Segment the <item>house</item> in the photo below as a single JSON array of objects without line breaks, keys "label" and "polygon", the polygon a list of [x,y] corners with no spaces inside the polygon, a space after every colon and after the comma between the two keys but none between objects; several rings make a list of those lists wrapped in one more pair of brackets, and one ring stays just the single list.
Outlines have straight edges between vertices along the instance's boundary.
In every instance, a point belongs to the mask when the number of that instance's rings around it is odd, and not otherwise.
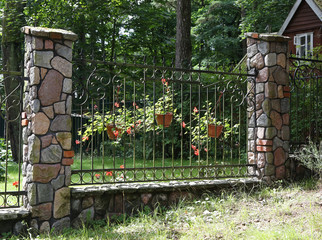
[{"label": "house", "polygon": [[283,35],[291,37],[292,41],[289,42],[289,49],[292,53],[297,55],[297,57],[306,58],[310,57],[314,48],[322,44],[322,0],[297,0],[294,5],[278,33],[279,35]]}]

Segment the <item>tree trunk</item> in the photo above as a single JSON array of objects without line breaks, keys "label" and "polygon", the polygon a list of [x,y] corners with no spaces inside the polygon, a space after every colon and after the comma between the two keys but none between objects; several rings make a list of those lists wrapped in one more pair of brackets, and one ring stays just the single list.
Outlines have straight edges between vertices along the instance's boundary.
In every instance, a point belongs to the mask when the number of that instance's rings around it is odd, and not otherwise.
[{"label": "tree trunk", "polygon": [[[22,1],[12,0],[6,2],[4,12],[2,26],[3,30],[2,41],[2,51],[3,71],[16,71],[21,72],[23,53],[22,54],[23,38],[20,29],[24,25],[23,6]],[[20,135],[19,131],[20,127],[20,119],[19,117],[21,109],[20,88],[16,89],[19,84],[20,77],[15,77],[8,75],[4,75],[4,82],[5,94],[7,98],[6,105],[6,114],[7,128],[6,130],[9,136],[13,158],[16,163],[19,159],[20,148],[19,143]]]},{"label": "tree trunk", "polygon": [[177,68],[188,68],[190,64],[192,48],[191,45],[190,33],[191,29],[191,0],[177,0],[177,10],[176,8],[177,13],[176,34],[176,53],[175,64]]}]

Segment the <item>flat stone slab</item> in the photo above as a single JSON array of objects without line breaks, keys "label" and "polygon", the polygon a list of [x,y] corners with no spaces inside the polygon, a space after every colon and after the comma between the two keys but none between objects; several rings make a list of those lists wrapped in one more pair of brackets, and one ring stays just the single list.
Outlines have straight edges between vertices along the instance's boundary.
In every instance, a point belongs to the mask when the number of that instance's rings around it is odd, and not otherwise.
[{"label": "flat stone slab", "polygon": [[30,215],[30,212],[26,209],[21,207],[19,208],[0,208],[0,221],[8,220],[12,220],[26,218]]},{"label": "flat stone slab", "polygon": [[127,192],[129,193],[163,191],[183,190],[204,189],[216,189],[231,188],[241,186],[259,186],[262,182],[255,178],[244,178],[240,179],[211,180],[189,181],[180,181],[160,182],[156,182],[140,184],[136,183],[129,183],[107,184],[95,186],[83,187],[71,187],[71,195],[75,197],[92,196],[97,196],[102,195],[107,192],[110,193],[118,193]]},{"label": "flat stone slab", "polygon": [[244,34],[246,35],[244,36],[256,39],[259,39],[269,41],[286,42],[290,40],[291,38],[289,37],[276,34],[261,34],[253,32],[248,32]]},{"label": "flat stone slab", "polygon": [[78,38],[77,34],[73,33],[73,32],[61,29],[56,29],[41,27],[37,27],[25,26],[20,30],[26,34],[30,34],[34,36],[52,38],[58,39],[62,38],[66,40],[76,41]]}]

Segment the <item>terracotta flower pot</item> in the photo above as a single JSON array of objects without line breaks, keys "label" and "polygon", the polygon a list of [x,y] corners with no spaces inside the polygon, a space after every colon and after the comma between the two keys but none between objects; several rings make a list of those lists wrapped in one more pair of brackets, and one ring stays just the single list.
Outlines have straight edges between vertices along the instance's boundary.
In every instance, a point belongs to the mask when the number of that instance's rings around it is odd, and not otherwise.
[{"label": "terracotta flower pot", "polygon": [[164,127],[168,127],[170,126],[172,121],[173,115],[172,113],[168,113],[164,114],[155,114],[156,116],[156,120],[158,125],[163,125]]},{"label": "terracotta flower pot", "polygon": [[[115,140],[119,137],[121,133],[121,129],[116,127],[115,125],[111,124],[110,124],[106,126],[107,130],[107,132],[109,139],[114,140]],[[116,136],[114,133],[114,131],[118,133]]]},{"label": "terracotta flower pot", "polygon": [[223,129],[223,125],[219,125],[209,124],[208,127],[208,136],[214,138],[218,138],[221,134]]}]

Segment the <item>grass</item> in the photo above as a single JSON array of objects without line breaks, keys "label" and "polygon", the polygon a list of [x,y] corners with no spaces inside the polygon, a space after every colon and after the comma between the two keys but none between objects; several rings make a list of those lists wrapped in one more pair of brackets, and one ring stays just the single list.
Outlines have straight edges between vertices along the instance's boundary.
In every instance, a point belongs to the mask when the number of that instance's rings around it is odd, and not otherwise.
[{"label": "grass", "polygon": [[[208,162],[205,160],[198,161],[195,159],[191,161],[190,160],[170,159],[169,158],[163,159],[158,158],[153,161],[140,159],[114,157],[116,158],[106,157],[91,157],[87,155],[83,155],[82,159],[77,155],[72,166],[73,171],[82,169],[85,170],[97,169],[99,170],[92,172],[82,173],[82,181],[86,183],[104,183],[116,181],[117,182],[122,182],[126,179],[128,181],[150,181],[158,179],[168,180],[173,179],[185,179],[212,178],[215,176],[225,177],[231,175],[245,176],[247,171],[246,166],[241,169],[237,167],[224,169],[219,169],[211,166],[214,165],[214,161],[209,160]],[[80,176],[75,174],[76,175],[72,175],[72,183],[81,183]],[[234,159],[226,163],[216,162],[216,164],[227,164],[238,163],[238,160]],[[166,169],[162,169],[162,167],[184,167],[174,169],[170,168]],[[209,166],[202,170],[198,169],[199,164],[201,166]],[[144,170],[138,170],[140,171],[133,170],[130,168],[144,168]],[[105,174],[111,172],[111,177]],[[105,172],[99,169],[106,169]]]},{"label": "grass", "polygon": [[[322,183],[310,180],[303,183],[286,185],[279,183],[270,188],[264,186],[255,191],[247,192],[243,190],[232,192],[223,192],[219,194],[204,194],[200,200],[181,202],[176,206],[170,209],[158,209],[153,212],[143,211],[136,217],[130,217],[113,223],[102,221],[95,221],[90,224],[79,229],[67,229],[58,236],[52,233],[40,235],[36,237],[29,236],[24,239],[149,239],[271,239],[322,239]],[[18,239],[14,235],[11,239]]]},{"label": "grass", "polygon": [[[7,184],[7,191],[17,191],[17,187],[13,186],[13,184],[14,182],[19,180],[19,168],[18,164],[12,161],[8,161],[8,165]],[[1,182],[0,180],[0,192],[5,190],[5,180],[4,178]],[[19,182],[22,182],[22,177],[21,175],[21,181]],[[22,186],[22,183],[20,183],[20,186]],[[3,167],[5,164],[6,163],[3,163]]]},{"label": "grass", "polygon": [[[84,182],[102,183],[104,176],[104,182],[113,182],[114,178],[118,181],[123,181],[123,179],[118,179],[117,174],[120,176],[124,175],[120,166],[123,165],[127,168],[134,168],[132,167],[140,168],[147,167],[145,168],[159,167],[166,166],[164,167],[179,166],[192,166],[205,165],[208,163],[204,160],[199,162],[194,158],[190,163],[190,160],[186,160],[174,159],[174,160],[167,158],[163,160],[158,158],[153,162],[152,160],[148,160],[144,163],[143,159],[136,159],[134,162],[133,158],[125,158],[125,159],[118,157],[114,158],[93,156],[93,159],[88,155],[83,155],[82,165],[82,169],[86,170],[95,169],[118,169],[118,171],[113,170],[114,174],[113,177],[105,175],[105,171],[95,172],[100,174],[100,179],[96,179],[92,173],[84,173],[83,178]],[[199,169],[188,169],[183,170],[179,169],[174,170],[170,169],[164,170],[139,172],[134,173],[127,170],[126,177],[128,180],[135,179],[163,179],[186,178],[198,178],[200,173]],[[19,189],[12,184],[19,179],[19,171],[18,164],[12,161],[8,161],[8,166],[7,185],[5,186],[4,178],[0,183],[0,191],[16,191]],[[80,156],[76,154],[74,163],[72,166],[72,170],[77,170],[81,169],[81,163]],[[217,171],[217,175],[234,174],[227,168],[226,171]],[[80,181],[77,175],[72,175],[72,182]],[[233,159],[233,161],[225,162],[225,164],[238,163],[239,160]],[[210,176],[214,177],[214,170],[210,170],[206,173]],[[239,168],[235,168],[233,173],[237,174]],[[22,189],[22,177],[21,175],[20,184],[20,189]],[[209,166],[215,162],[210,160],[209,160]],[[246,168],[245,166],[242,173],[246,173]],[[224,164],[221,162],[217,162],[217,164]]]}]

